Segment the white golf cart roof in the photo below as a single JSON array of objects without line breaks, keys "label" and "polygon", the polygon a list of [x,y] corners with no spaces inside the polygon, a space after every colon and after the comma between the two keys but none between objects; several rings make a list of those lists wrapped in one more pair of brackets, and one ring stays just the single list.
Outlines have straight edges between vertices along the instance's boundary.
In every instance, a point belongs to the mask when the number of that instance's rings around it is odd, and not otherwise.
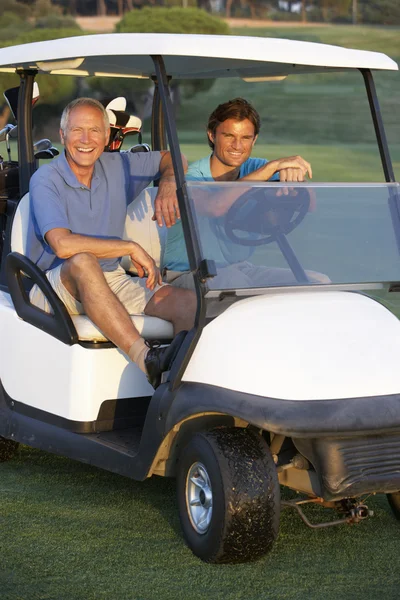
[{"label": "white golf cart roof", "polygon": [[151,56],[163,55],[167,75],[177,79],[194,78],[238,77],[248,79],[283,77],[290,74],[348,70],[355,69],[398,70],[398,66],[392,59],[381,53],[343,48],[331,45],[285,39],[236,36],[219,36],[209,35],[117,33],[111,34],[89,35],[32,43],[0,49],[0,72],[13,72],[17,69],[35,69],[42,73],[90,76],[118,76],[147,78],[156,74]]}]

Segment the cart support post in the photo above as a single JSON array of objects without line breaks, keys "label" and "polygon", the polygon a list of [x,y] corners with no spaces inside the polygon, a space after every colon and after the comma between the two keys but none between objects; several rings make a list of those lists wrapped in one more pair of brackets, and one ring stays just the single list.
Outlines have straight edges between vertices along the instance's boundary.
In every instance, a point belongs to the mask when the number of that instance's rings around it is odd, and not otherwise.
[{"label": "cart support post", "polygon": [[385,178],[385,182],[395,182],[395,178],[384,127],[379,103],[376,90],[375,85],[371,71],[368,69],[360,69],[364,80],[375,131]]},{"label": "cart support post", "polygon": [[35,162],[33,150],[32,121],[32,100],[34,79],[38,71],[32,69],[30,70],[24,70],[18,73],[20,77],[20,85],[18,99],[17,119],[18,127],[18,155],[19,171],[20,193],[21,198],[29,189],[29,181],[35,170]]},{"label": "cart support post", "polygon": [[[205,320],[206,310],[204,296],[206,289],[204,283],[200,280],[201,254],[199,241],[193,211],[189,200],[183,165],[176,128],[172,105],[168,85],[168,80],[163,59],[161,55],[153,55],[152,57],[155,67],[156,77],[158,84],[158,90],[164,113],[164,120],[168,138],[175,176],[177,189],[177,194],[190,268],[194,275],[194,281],[197,300],[197,307],[194,330],[189,333],[188,339],[179,352],[176,362],[179,366],[171,372],[171,380],[170,391],[176,390],[180,383],[188,363],[200,337]],[[214,275],[202,272],[203,278]]]},{"label": "cart support post", "polygon": [[167,144],[165,134],[165,127],[164,116],[160,99],[158,79],[154,77],[153,80],[155,86],[153,98],[152,110],[151,133],[151,139],[152,149],[158,151],[167,149]]},{"label": "cart support post", "polygon": [[173,113],[173,109],[169,93],[168,84],[168,80],[163,60],[161,56],[152,56],[155,67],[159,93],[164,111],[165,122],[175,175],[177,188],[177,194],[185,238],[186,246],[188,252],[189,264],[192,271],[196,272],[199,267],[201,259],[201,255],[199,242],[195,225],[194,215],[189,201],[182,159],[179,148],[179,143],[177,135]]}]

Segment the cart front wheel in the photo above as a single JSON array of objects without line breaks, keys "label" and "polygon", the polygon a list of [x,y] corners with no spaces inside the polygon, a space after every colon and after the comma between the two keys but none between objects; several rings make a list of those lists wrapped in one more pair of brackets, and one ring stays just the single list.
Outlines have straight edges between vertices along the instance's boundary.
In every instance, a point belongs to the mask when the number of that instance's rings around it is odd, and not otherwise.
[{"label": "cart front wheel", "polygon": [[19,445],[19,443],[12,440],[7,439],[0,436],[0,462],[5,462],[11,459],[14,455]]},{"label": "cart front wheel", "polygon": [[400,492],[394,492],[396,493],[391,493],[387,494],[387,498],[390,506],[396,519],[400,520]]},{"label": "cart front wheel", "polygon": [[242,428],[219,428],[206,433],[196,433],[185,447],[179,459],[177,485],[179,512],[184,536],[188,545],[194,553],[204,561],[212,563],[236,563],[254,560],[270,551],[278,533],[280,508],[279,486],[275,466],[267,444],[261,436]]}]

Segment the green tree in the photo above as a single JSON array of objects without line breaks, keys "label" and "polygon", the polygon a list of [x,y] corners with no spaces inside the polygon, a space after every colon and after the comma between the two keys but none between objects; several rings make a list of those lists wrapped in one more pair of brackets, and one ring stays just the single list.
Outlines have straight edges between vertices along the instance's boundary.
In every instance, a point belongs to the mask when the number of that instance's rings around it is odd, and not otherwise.
[{"label": "green tree", "polygon": [[315,6],[320,8],[323,20],[326,22],[341,22],[346,21],[351,22],[352,0],[316,0],[314,3]]},{"label": "green tree", "polygon": [[116,26],[116,32],[168,33],[205,34],[230,34],[229,26],[220,18],[213,16],[202,10],[195,8],[187,8],[185,9],[177,7],[168,8],[164,7],[145,7],[140,10],[134,10],[126,14]]},{"label": "green tree", "polygon": [[[230,34],[229,26],[222,20],[196,8],[160,7],[146,7],[140,10],[134,10],[126,14],[116,26],[116,32],[163,33],[222,34]],[[148,108],[151,103],[151,96],[153,84],[148,80],[113,79],[113,80],[94,78],[90,81],[90,86],[105,97],[113,97],[117,95],[125,95],[131,107],[142,119],[148,116]],[[179,106],[181,93],[187,97],[191,97],[200,91],[207,91],[213,84],[213,80],[193,80],[171,82],[172,95],[175,108]]]},{"label": "green tree", "polygon": [[399,0],[358,0],[358,12],[360,21],[364,23],[372,24],[393,25],[400,25],[400,4]]},{"label": "green tree", "polygon": [[[40,90],[41,101],[35,112],[37,123],[40,119],[41,115],[44,119],[49,114],[53,112],[60,113],[60,107],[63,107],[66,101],[73,96],[76,89],[76,78],[67,76],[55,76],[39,75],[36,77]],[[60,38],[69,37],[77,35],[77,29],[34,29],[17,37],[12,40],[0,41],[0,48],[21,44]],[[5,90],[19,85],[20,80],[18,75],[1,73],[0,76],[0,90]],[[9,113],[3,104],[0,120],[0,126],[4,126],[4,122],[9,118]]]}]

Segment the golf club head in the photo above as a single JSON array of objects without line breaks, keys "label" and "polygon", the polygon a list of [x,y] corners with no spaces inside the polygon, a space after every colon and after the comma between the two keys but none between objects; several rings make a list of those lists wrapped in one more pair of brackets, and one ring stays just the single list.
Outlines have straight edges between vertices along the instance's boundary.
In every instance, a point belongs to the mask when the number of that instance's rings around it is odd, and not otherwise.
[{"label": "golf club head", "polygon": [[13,130],[16,129],[16,126],[9,124],[8,124],[1,130],[0,131],[0,142],[4,141],[8,142],[9,137],[13,137],[14,136],[10,135]]},{"label": "golf club head", "polygon": [[148,144],[144,143],[142,144],[137,144],[131,147],[128,151],[132,153],[143,152],[150,152],[151,150],[150,146]]},{"label": "golf club head", "polygon": [[11,131],[10,129],[9,136],[9,138],[13,140],[16,140],[18,137],[18,127],[16,124]]},{"label": "golf club head", "polygon": [[52,143],[48,138],[47,140],[46,138],[34,143],[33,148],[34,155],[35,154],[43,150],[47,150],[51,148],[52,147]]},{"label": "golf club head", "polygon": [[[3,95],[8,105],[15,120],[17,120],[18,105],[19,87],[18,85],[17,87],[11,88],[5,91]],[[39,99],[40,96],[38,84],[35,81],[33,86],[32,103],[33,107]]]},{"label": "golf club head", "polygon": [[53,153],[50,149],[44,149],[35,153],[34,156],[36,160],[50,159],[54,158],[55,155]]},{"label": "golf club head", "polygon": [[49,151],[52,152],[53,156],[54,157],[59,155],[59,150],[55,147],[53,146],[49,148]]}]

